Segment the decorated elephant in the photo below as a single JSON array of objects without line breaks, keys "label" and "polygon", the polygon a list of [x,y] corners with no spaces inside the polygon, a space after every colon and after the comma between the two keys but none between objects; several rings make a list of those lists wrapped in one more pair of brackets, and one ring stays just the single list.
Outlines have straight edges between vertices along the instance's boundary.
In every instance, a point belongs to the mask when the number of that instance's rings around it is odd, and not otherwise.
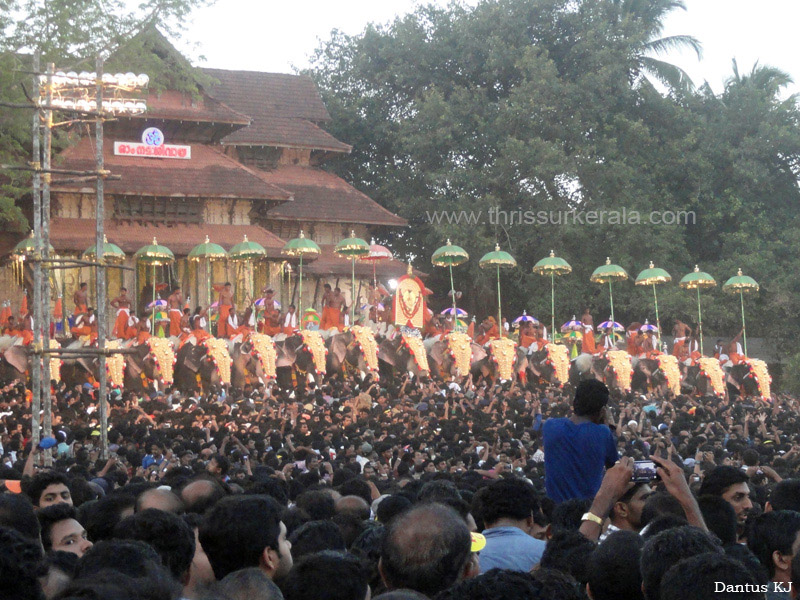
[{"label": "decorated elephant", "polygon": [[[59,381],[63,380],[69,387],[95,382],[96,368],[92,364],[92,359],[87,357],[76,358],[67,356],[48,355],[51,380]],[[13,381],[25,381],[30,377],[31,365],[29,347],[18,343],[11,343],[0,350],[0,384],[4,385]],[[70,340],[66,347],[77,349],[83,346],[82,342]],[[50,339],[50,348],[56,348],[62,346],[56,340]],[[9,336],[3,336],[5,342],[9,341]]]},{"label": "decorated elephant", "polygon": [[241,342],[234,343],[231,353],[232,366],[231,377],[231,383],[236,388],[242,388],[246,385],[255,386],[261,385],[276,377],[277,349],[274,341],[269,335],[258,333],[251,333]]},{"label": "decorated elephant", "polygon": [[483,348],[484,356],[473,363],[473,374],[495,381],[500,380],[513,380],[521,373],[525,372],[527,364],[527,356],[525,352],[517,350],[515,342],[508,337],[489,341]]},{"label": "decorated elephant", "polygon": [[573,361],[570,370],[570,383],[576,387],[583,379],[597,379],[604,382],[610,390],[617,390],[624,393],[631,391],[632,367],[630,354],[623,350],[613,350],[600,355],[581,354]]},{"label": "decorated elephant", "polygon": [[474,369],[478,369],[487,356],[486,352],[483,347],[473,342],[469,336],[464,333],[456,332],[448,334],[444,340],[425,340],[428,356],[428,361],[431,371],[431,375],[443,379],[449,379],[453,377],[467,377]]},{"label": "decorated elephant", "polygon": [[170,386],[174,383],[174,378],[176,358],[173,345],[167,340],[159,338],[152,338],[141,344],[134,344],[127,346],[135,352],[125,355],[124,385],[125,389],[139,393],[148,392]]},{"label": "decorated elephant", "polygon": [[684,393],[702,396],[710,395],[725,396],[727,392],[726,381],[726,375],[722,369],[718,360],[713,357],[701,357],[687,367],[681,384],[681,388]]},{"label": "decorated elephant", "polygon": [[528,385],[557,385],[562,386],[569,383],[571,365],[567,347],[560,344],[547,344],[544,348],[532,351],[522,348],[525,360],[524,369],[525,378]]},{"label": "decorated elephant", "polygon": [[631,381],[631,389],[638,392],[658,391],[662,394],[669,390],[676,395],[680,394],[682,378],[683,378],[677,358],[671,355],[658,353],[647,357],[637,358],[632,358],[633,371]]},{"label": "decorated elephant", "polygon": [[356,374],[362,377],[369,373],[379,376],[378,342],[372,330],[366,327],[355,326],[343,332],[333,335],[327,339],[328,352],[326,365],[328,375],[340,372],[351,374]]},{"label": "decorated elephant", "polygon": [[323,335],[317,331],[303,330],[298,334],[285,337],[281,336],[276,336],[277,359],[276,363],[278,384],[283,388],[291,388],[304,387],[309,380],[309,376],[318,381],[325,376],[327,366],[326,356],[328,352]]},{"label": "decorated elephant", "polygon": [[771,379],[765,361],[758,359],[747,358],[743,361],[730,367],[727,379],[729,394],[743,397],[754,396],[767,401],[771,399]]},{"label": "decorated elephant", "polygon": [[430,376],[430,367],[428,361],[427,351],[421,337],[410,334],[397,333],[392,339],[384,339],[379,345],[378,356],[381,362],[381,376],[390,379],[411,372],[415,377],[426,378]]},{"label": "decorated elephant", "polygon": [[231,360],[228,341],[220,338],[209,338],[199,343],[186,343],[178,350],[175,374],[175,385],[184,393],[206,392],[219,389],[223,386],[231,384]]}]

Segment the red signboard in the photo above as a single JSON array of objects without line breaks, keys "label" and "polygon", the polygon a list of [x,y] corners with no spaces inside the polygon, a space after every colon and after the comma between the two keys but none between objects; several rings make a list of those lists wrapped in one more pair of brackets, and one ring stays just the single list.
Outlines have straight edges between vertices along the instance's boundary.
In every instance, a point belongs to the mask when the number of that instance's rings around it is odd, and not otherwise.
[{"label": "red signboard", "polygon": [[122,156],[148,157],[153,158],[184,159],[191,159],[191,146],[183,145],[170,145],[164,144],[157,146],[136,142],[114,142],[114,154]]}]

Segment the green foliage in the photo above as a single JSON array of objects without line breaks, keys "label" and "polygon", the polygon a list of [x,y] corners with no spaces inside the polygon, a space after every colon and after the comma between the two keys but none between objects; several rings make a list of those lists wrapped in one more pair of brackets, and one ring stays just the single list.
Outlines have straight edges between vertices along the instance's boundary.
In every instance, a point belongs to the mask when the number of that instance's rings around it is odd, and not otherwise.
[{"label": "green foliage", "polygon": [[[456,287],[465,290],[464,307],[480,316],[492,313],[496,302],[492,276],[477,269],[477,259],[497,241],[517,258],[521,268],[504,273],[504,314],[516,316],[524,309],[542,319],[549,316],[549,280],[531,274],[530,267],[552,248],[574,266],[573,274],[556,280],[556,299],[561,323],[588,305],[601,320],[609,316],[608,288],[589,283],[589,274],[609,256],[634,276],[652,260],[672,273],[675,282],[658,290],[662,325],[668,333],[674,318],[696,322],[696,296],[677,287],[676,282],[696,264],[717,277],[720,285],[740,267],[763,284],[759,296],[746,298],[749,334],[779,339],[799,335],[800,283],[796,277],[800,264],[792,245],[800,239],[798,224],[800,136],[796,99],[780,99],[788,77],[776,69],[756,66],[748,75],[735,74],[718,97],[705,88],[694,90],[683,73],[660,59],[657,53],[677,45],[699,50],[696,40],[682,36],[661,38],[664,18],[684,6],[679,0],[485,0],[470,10],[455,4],[445,9],[427,6],[384,27],[370,26],[358,37],[336,33],[317,50],[311,71],[333,118],[331,133],[353,145],[353,153],[329,167],[411,222],[410,230],[386,233],[392,244],[431,273],[431,289],[449,289],[447,271],[429,267],[428,257],[449,236],[475,259],[455,270]],[[639,210],[642,225],[564,223],[551,225],[487,222],[487,211],[494,207],[507,211]],[[738,300],[715,289],[704,293],[704,330],[707,336],[730,337],[740,329]],[[614,286],[615,313],[619,321],[655,320],[652,291],[624,282]],[[647,224],[651,211],[694,211],[695,222],[679,226]],[[431,222],[431,211],[481,211],[478,224]],[[668,93],[658,93],[649,78],[668,84]]]}]

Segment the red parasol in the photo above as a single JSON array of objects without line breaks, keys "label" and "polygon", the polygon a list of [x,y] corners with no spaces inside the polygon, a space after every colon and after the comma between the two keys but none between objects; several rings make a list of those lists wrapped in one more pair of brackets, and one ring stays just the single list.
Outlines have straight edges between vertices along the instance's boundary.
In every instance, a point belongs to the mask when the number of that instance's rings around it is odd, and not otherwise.
[{"label": "red parasol", "polygon": [[386,247],[375,243],[374,237],[371,241],[369,253],[359,257],[359,260],[371,262],[373,267],[373,283],[376,288],[377,286],[376,271],[376,263],[385,260],[391,260],[393,257],[393,253]]}]

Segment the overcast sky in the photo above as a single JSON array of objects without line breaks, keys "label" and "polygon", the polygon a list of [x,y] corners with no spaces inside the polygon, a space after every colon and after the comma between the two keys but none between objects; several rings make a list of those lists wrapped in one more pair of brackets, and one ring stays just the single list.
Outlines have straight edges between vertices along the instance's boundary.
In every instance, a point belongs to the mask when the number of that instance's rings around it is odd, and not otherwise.
[{"label": "overcast sky", "polygon": [[[206,62],[194,62],[212,67],[291,73],[293,69],[307,67],[310,54],[335,28],[352,35],[361,32],[368,22],[386,23],[395,17],[412,11],[416,5],[429,3],[417,0],[307,0],[297,3],[272,0],[218,0],[214,6],[196,11],[180,46],[191,57],[205,56]],[[796,30],[800,15],[800,0],[686,0],[687,11],[677,11],[669,18],[664,35],[689,34],[698,38],[703,46],[703,58],[699,62],[694,54],[671,54],[667,58],[687,71],[697,85],[707,80],[715,91],[720,91],[726,78],[731,74],[731,59],[737,58],[740,73],[749,72],[755,61],[777,67],[789,73],[796,82],[800,80],[800,46]],[[792,86],[792,92],[800,91],[800,84]],[[434,0],[444,6],[447,0]],[[465,0],[470,5],[478,0]]]}]

